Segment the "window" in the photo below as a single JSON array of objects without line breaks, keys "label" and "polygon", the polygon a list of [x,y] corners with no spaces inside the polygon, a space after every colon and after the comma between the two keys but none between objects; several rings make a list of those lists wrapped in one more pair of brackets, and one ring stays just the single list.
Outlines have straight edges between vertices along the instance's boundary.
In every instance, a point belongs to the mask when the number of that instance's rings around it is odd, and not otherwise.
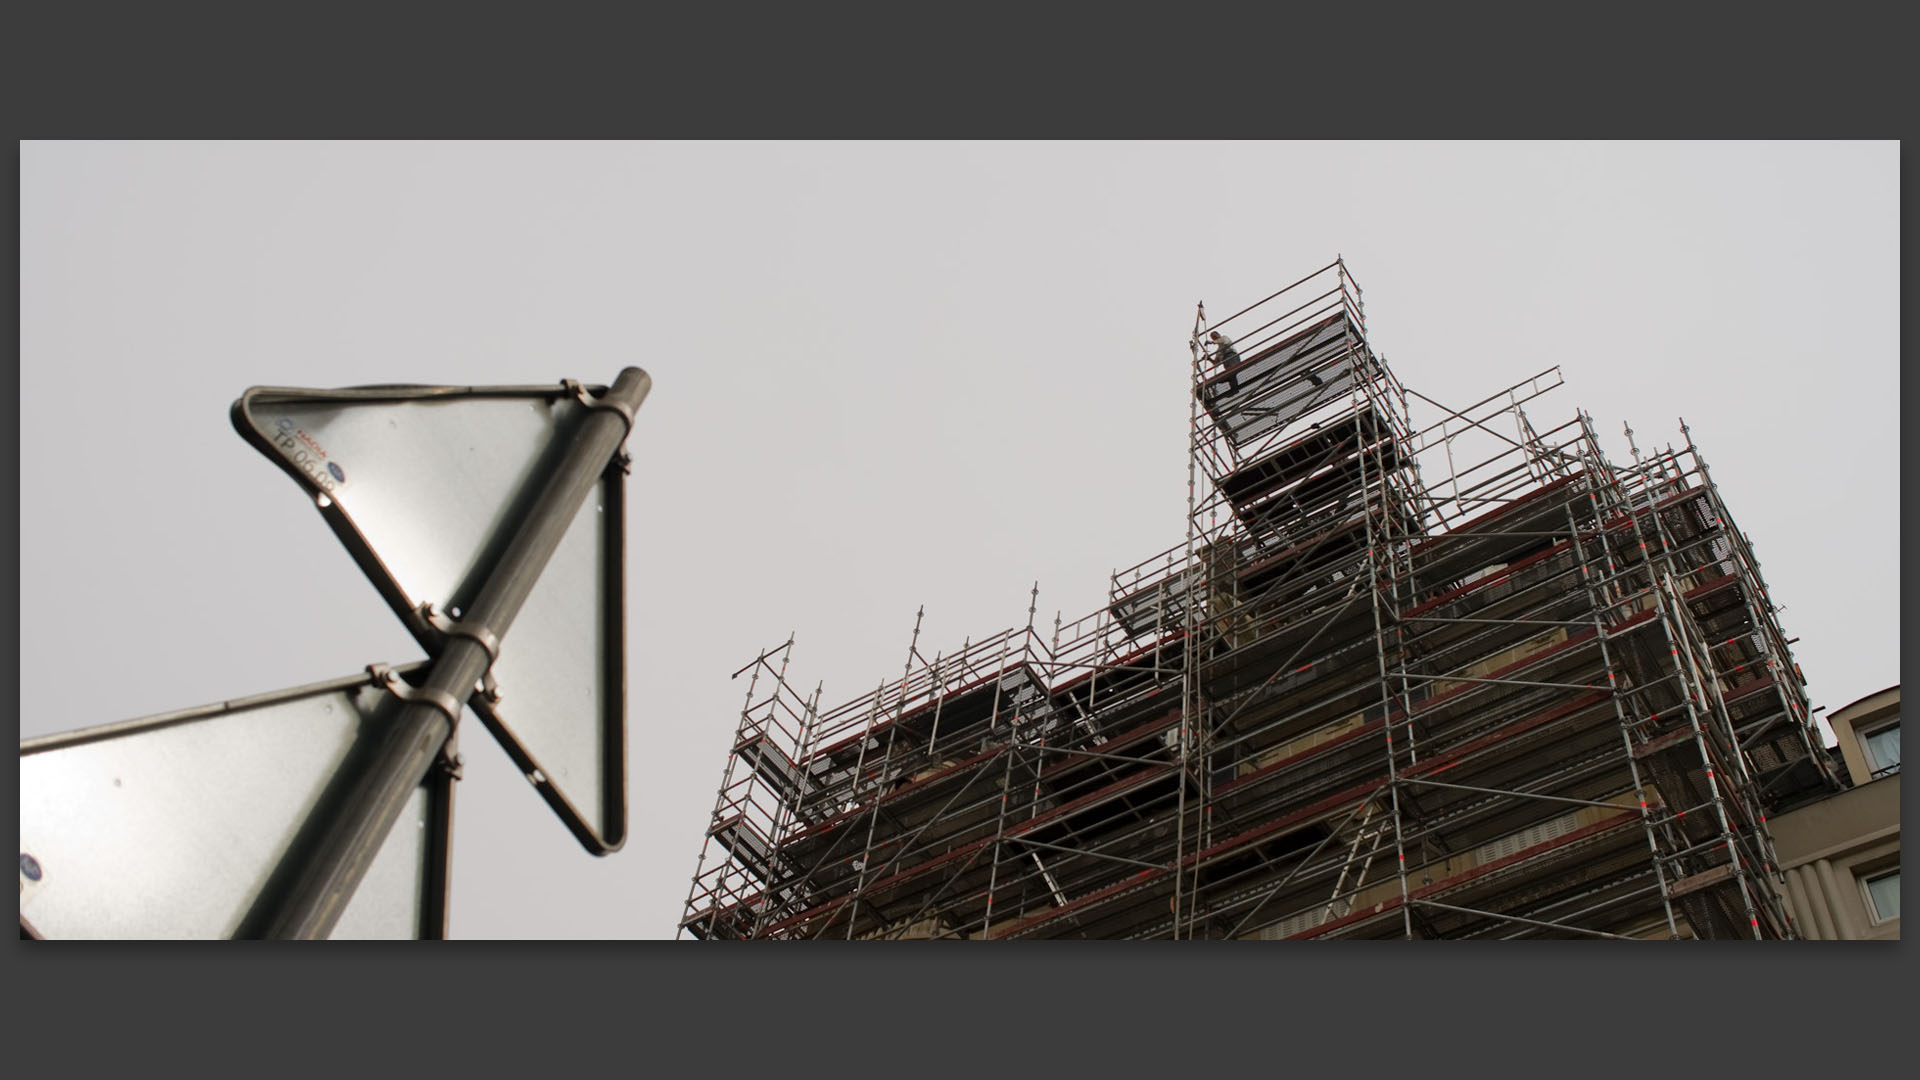
[{"label": "window", "polygon": [[1863,748],[1868,761],[1871,777],[1875,779],[1898,772],[1900,765],[1900,731],[1897,721],[1862,734],[1861,739]]},{"label": "window", "polygon": [[1862,884],[1867,898],[1869,912],[1875,924],[1898,918],[1900,913],[1899,902],[1899,870],[1895,870],[1865,879]]}]

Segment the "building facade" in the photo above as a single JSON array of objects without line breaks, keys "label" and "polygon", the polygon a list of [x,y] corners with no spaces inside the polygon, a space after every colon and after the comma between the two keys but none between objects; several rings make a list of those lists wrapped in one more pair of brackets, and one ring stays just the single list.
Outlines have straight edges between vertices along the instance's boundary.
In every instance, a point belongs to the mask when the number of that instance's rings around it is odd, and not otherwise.
[{"label": "building facade", "polygon": [[1896,685],[1850,704],[1828,716],[1848,783],[1845,790],[1828,794],[1774,816],[1770,822],[1781,869],[1786,902],[1802,938],[1898,940],[1900,864],[1900,762],[1899,719],[1900,687]]}]

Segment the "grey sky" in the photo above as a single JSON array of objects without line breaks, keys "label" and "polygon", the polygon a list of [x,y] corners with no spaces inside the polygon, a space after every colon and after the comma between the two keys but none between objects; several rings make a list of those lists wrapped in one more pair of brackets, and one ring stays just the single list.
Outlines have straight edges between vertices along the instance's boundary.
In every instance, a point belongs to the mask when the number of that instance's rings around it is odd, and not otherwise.
[{"label": "grey sky", "polygon": [[21,160],[21,735],[50,733],[327,679],[420,653],[293,483],[231,431],[225,410],[246,386],[603,381],[637,363],[655,382],[629,444],[630,840],[606,860],[585,855],[476,723],[466,733],[455,837],[452,931],[462,937],[668,937],[679,919],[745,687],[728,674],[797,631],[791,678],[838,703],[900,674],[916,609],[924,603],[923,652],[1024,622],[1034,580],[1043,624],[1100,607],[1108,573],[1168,548],[1185,534],[1188,333],[1197,299],[1222,317],[1343,254],[1364,291],[1372,343],[1411,388],[1458,407],[1557,363],[1567,383],[1528,408],[1541,428],[1589,410],[1615,459],[1628,461],[1623,420],[1644,446],[1675,442],[1684,416],[1774,592],[1816,705],[1836,707],[1898,681],[1898,144],[1871,144],[237,144],[26,143]]}]

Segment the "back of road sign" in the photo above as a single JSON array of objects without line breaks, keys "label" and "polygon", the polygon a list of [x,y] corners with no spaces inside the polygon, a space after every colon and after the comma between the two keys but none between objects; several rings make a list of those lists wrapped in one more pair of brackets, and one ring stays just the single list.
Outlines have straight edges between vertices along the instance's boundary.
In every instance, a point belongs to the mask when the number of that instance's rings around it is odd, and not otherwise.
[{"label": "back of road sign", "polygon": [[[307,489],[338,536],[421,645],[436,655],[440,632],[424,609],[456,621],[481,588],[590,409],[570,388],[557,385],[525,387],[376,387],[335,391],[258,387],[247,391],[232,408],[235,429]],[[469,704],[584,847],[598,855],[616,850],[625,838],[624,468],[612,463],[578,512],[500,646],[492,671],[498,698],[475,694]]]},{"label": "back of road sign", "polygon": [[[400,702],[364,674],[307,687],[22,742],[20,765],[20,911],[22,930],[45,938],[204,939],[254,936],[304,844],[355,775],[355,764]],[[445,937],[452,778],[437,769],[412,797],[334,930],[333,938]]]}]

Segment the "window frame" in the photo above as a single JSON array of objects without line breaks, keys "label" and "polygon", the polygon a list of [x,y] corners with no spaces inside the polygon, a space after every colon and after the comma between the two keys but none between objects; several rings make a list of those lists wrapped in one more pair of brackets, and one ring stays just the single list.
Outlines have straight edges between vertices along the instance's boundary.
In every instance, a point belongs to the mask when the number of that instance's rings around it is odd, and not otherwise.
[{"label": "window frame", "polygon": [[1895,865],[1891,867],[1884,867],[1859,876],[1858,880],[1862,896],[1871,925],[1876,926],[1900,919],[1898,909],[1890,914],[1882,914],[1875,902],[1871,888],[1872,883],[1891,877],[1898,878],[1901,867]]},{"label": "window frame", "polygon": [[1899,715],[1875,721],[1870,727],[1856,730],[1855,734],[1859,741],[1861,752],[1868,770],[1869,780],[1878,779],[1900,773],[1901,762],[1897,760],[1891,764],[1883,767],[1876,767],[1875,755],[1868,741],[1873,737],[1900,726]]}]

